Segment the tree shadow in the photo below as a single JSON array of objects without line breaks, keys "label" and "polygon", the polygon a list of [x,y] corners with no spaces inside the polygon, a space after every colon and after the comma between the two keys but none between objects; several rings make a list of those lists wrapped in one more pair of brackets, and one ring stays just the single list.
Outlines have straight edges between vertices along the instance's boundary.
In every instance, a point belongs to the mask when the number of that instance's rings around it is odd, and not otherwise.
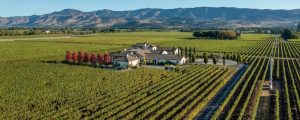
[{"label": "tree shadow", "polygon": [[200,39],[192,37],[186,37],[184,38],[178,38],[176,39],[187,40],[200,40]]},{"label": "tree shadow", "polygon": [[116,69],[111,65],[107,65],[109,66],[103,65],[99,66],[101,65],[94,65],[90,63],[77,63],[69,62],[65,60],[61,61],[54,60],[50,60],[48,61],[41,61],[39,62],[50,64],[62,64],[74,66],[83,66],[96,68],[109,69]]},{"label": "tree shadow", "polygon": [[55,60],[50,60],[48,61],[39,61],[43,63],[49,63],[54,64],[63,63]]}]

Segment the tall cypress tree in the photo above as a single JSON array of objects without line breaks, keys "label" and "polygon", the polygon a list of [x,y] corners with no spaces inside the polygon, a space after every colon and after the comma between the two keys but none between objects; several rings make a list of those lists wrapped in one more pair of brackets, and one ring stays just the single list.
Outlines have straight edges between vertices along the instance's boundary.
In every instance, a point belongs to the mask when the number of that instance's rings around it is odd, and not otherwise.
[{"label": "tall cypress tree", "polygon": [[185,47],[185,57],[187,57],[188,53],[187,54],[188,50],[187,52],[187,47]]},{"label": "tall cypress tree", "polygon": [[180,47],[180,56],[183,56],[183,49],[184,48]]},{"label": "tall cypress tree", "polygon": [[174,45],[172,49],[173,55],[175,55],[175,49]]},{"label": "tall cypress tree", "polygon": [[208,57],[206,52],[203,53],[204,63],[207,64],[208,62]]},{"label": "tall cypress tree", "polygon": [[194,46],[193,50],[193,54],[196,54],[196,50]]},{"label": "tall cypress tree", "polygon": [[224,52],[223,57],[223,65],[225,65],[226,61],[226,56]]},{"label": "tall cypress tree", "polygon": [[193,54],[192,57],[192,62],[195,62],[195,54]]},{"label": "tall cypress tree", "polygon": [[214,64],[216,65],[217,63],[217,58],[214,56],[212,57],[213,63]]},{"label": "tall cypress tree", "polygon": [[192,50],[190,46],[189,51],[189,59],[192,60]]}]

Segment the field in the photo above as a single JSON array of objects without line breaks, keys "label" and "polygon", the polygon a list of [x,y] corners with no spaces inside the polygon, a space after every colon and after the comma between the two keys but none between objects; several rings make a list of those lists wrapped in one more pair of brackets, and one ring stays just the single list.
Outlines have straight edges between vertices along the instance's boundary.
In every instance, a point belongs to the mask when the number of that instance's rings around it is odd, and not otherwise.
[{"label": "field", "polygon": [[[231,89],[218,107],[212,111],[209,117],[216,119],[230,119],[234,118],[245,119],[263,118],[268,116],[272,119],[299,119],[300,113],[300,59],[300,44],[296,41],[286,42],[273,36],[262,34],[244,34],[240,40],[199,40],[191,38],[192,33],[184,32],[142,32],[138,33],[104,33],[87,36],[61,39],[10,41],[0,42],[0,119],[51,119],[55,118],[64,119],[160,119],[195,119],[215,97],[218,93],[233,77],[237,70],[233,67],[205,65],[193,65],[178,72],[144,68],[127,71],[108,70],[84,66],[75,66],[59,63],[64,59],[65,51],[86,51],[94,53],[103,53],[107,51],[121,50],[138,42],[148,42],[164,46],[196,47],[197,54],[201,56],[203,52],[212,53],[227,53],[231,55],[242,54],[242,62],[247,62],[249,66]],[[261,107],[262,102],[261,95],[264,82],[269,81],[269,59],[271,55],[274,60],[273,68],[274,90],[278,90],[278,94],[271,94],[266,103],[271,107],[265,108]],[[263,112],[267,115],[263,115],[259,111]]]}]

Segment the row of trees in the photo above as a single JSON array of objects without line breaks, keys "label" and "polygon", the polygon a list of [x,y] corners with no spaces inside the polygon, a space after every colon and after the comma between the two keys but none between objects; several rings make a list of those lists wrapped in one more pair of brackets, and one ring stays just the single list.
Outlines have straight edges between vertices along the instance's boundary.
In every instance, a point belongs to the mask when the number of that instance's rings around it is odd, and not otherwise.
[{"label": "row of trees", "polygon": [[[224,52],[222,59],[223,59],[223,65],[225,65],[225,61],[226,59],[230,59],[234,60],[238,63],[242,63],[242,58],[240,54],[233,54],[231,57],[229,54],[225,54]],[[213,64],[217,64],[218,60],[218,58],[216,56],[211,53],[211,54],[209,57],[206,52],[203,53],[204,63],[207,64],[208,62],[208,58],[211,58],[213,62]]]},{"label": "row of trees", "polygon": [[[174,29],[163,29],[159,28],[155,29],[146,29],[148,28],[143,29],[135,28],[127,29],[109,28],[69,28],[4,28],[0,29],[0,36],[13,36],[30,35],[34,35],[53,34],[64,34],[77,35],[81,35],[99,33],[111,33],[130,32],[144,32],[153,31],[158,32],[171,31]],[[49,33],[45,32],[47,31],[51,31]]]},{"label": "row of trees", "polygon": [[70,64],[90,64],[96,67],[97,66],[103,67],[102,66],[102,65],[106,65],[107,66],[111,64],[111,59],[109,53],[107,52],[104,54],[103,55],[99,54],[95,55],[97,54],[90,54],[86,52],[81,52],[80,50],[77,54],[77,52],[73,52],[71,53],[70,51],[66,51],[65,61]]},{"label": "row of trees", "polygon": [[64,34],[75,35],[82,35],[95,33],[98,31],[93,31],[86,29],[54,29],[49,28],[49,29],[36,28],[28,29],[23,29],[19,28],[21,29],[0,29],[0,36],[14,36],[31,35],[49,35],[53,34],[58,35],[56,34],[61,34],[66,35]]},{"label": "row of trees", "polygon": [[286,40],[291,39],[298,39],[299,38],[297,34],[297,33],[290,31],[292,30],[286,29],[282,32],[281,37]]},{"label": "row of trees", "polygon": [[[184,56],[189,59],[190,62],[195,62],[196,48],[194,47],[195,48],[189,47],[190,48],[186,47],[183,49],[183,47],[178,47],[179,51],[178,55],[183,56]],[[173,48],[174,50],[174,47]]]},{"label": "row of trees", "polygon": [[225,31],[206,31],[194,32],[193,35],[195,38],[213,39],[227,39],[232,40],[237,39],[239,38],[241,34],[238,32],[227,30]]},{"label": "row of trees", "polygon": [[50,31],[50,33],[45,32],[47,31],[41,30],[32,30],[34,29],[26,30],[12,30],[4,29],[0,29],[0,36],[15,36],[30,35],[37,35],[52,34],[68,34],[71,32],[65,31],[60,31],[56,30]]},{"label": "row of trees", "polygon": [[[190,62],[195,62],[196,56],[196,48],[194,47],[195,48],[189,47],[190,48],[186,47],[183,50],[183,47],[178,47],[179,49],[179,54],[177,55],[184,56],[189,59]],[[227,53],[228,54],[224,53],[223,52],[222,60],[223,58],[223,63],[225,66],[225,61],[226,59],[230,59],[236,61],[238,63],[242,63],[242,59],[241,54],[231,54],[231,55]],[[206,52],[204,52],[202,57],[204,58],[204,61],[206,65],[208,62],[208,58],[211,58],[212,59],[214,64],[216,64],[218,62],[218,58],[221,58],[221,53],[219,53],[219,56],[213,55],[213,54],[212,52],[209,56]]]},{"label": "row of trees", "polygon": [[300,32],[300,23],[298,23],[297,27],[297,31]]}]

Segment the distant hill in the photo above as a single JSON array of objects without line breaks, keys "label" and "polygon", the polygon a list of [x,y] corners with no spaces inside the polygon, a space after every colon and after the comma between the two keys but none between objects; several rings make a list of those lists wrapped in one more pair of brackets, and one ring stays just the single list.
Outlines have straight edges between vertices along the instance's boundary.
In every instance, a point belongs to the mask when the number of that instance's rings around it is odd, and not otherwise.
[{"label": "distant hill", "polygon": [[277,10],[257,9],[235,8],[229,8],[221,7],[217,8],[213,7],[200,7],[196,8],[188,8],[166,9],[141,9],[129,11],[120,11],[102,10],[90,12],[86,12],[70,9],[66,9],[62,11],[43,15],[39,15],[15,17],[0,17],[0,27],[89,27],[106,28],[110,27],[121,28],[182,28],[186,27],[201,28],[214,27],[221,28],[254,27],[265,27],[288,26],[295,26],[300,20],[300,9],[288,10]]}]

